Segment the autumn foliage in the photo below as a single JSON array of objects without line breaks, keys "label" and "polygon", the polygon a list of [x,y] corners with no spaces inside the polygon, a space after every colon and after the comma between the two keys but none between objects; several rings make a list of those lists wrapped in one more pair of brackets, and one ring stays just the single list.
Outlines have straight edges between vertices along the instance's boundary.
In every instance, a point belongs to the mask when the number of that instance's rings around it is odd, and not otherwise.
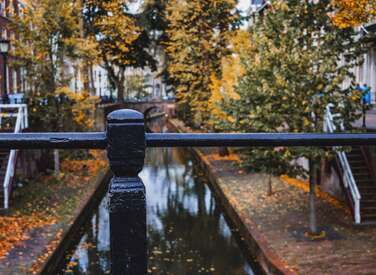
[{"label": "autumn foliage", "polygon": [[333,0],[333,4],[336,9],[335,13],[333,17],[333,21],[338,27],[343,28],[354,27],[363,24],[368,23],[376,14],[376,4],[375,0]]},{"label": "autumn foliage", "polygon": [[[75,160],[63,160],[62,165],[61,174],[56,176],[54,175],[41,175],[27,186],[22,189],[15,194],[15,201],[10,214],[7,216],[0,216],[0,258],[6,258],[10,250],[19,245],[30,238],[33,230],[40,228],[50,228],[46,231],[52,230],[51,225],[57,226],[62,223],[70,221],[79,205],[82,201],[83,196],[90,190],[93,176],[97,175],[100,170],[106,167],[106,161],[103,155],[103,152],[91,151],[89,159]],[[62,230],[60,227],[53,235],[53,239],[50,244],[29,271],[33,274],[40,268],[44,261],[52,252],[58,244],[62,235]]]},{"label": "autumn foliage", "polygon": [[134,68],[149,66],[155,68],[155,61],[148,50],[151,45],[148,33],[144,26],[144,22],[142,22],[145,18],[141,15],[130,14],[128,6],[135,1],[129,0],[87,0],[83,11],[88,29],[88,35],[97,41],[97,51],[104,67],[107,71],[111,86],[117,90],[117,101],[124,101],[126,77],[125,70],[130,67]]},{"label": "autumn foliage", "polygon": [[17,57],[13,59],[12,66],[23,68],[28,88],[27,92],[30,100],[30,115],[31,127],[36,131],[75,131],[84,130],[92,126],[91,116],[97,101],[96,97],[90,96],[88,90],[73,91],[69,88],[73,75],[66,70],[68,63],[79,68],[81,66],[76,64],[77,60],[83,61],[91,58],[96,54],[92,39],[83,39],[81,31],[82,27],[80,15],[81,7],[77,2],[58,0],[35,0],[26,5],[19,16],[10,25],[17,33],[12,42],[12,56]]},{"label": "autumn foliage", "polygon": [[221,73],[219,76],[214,73],[211,74],[210,94],[211,93],[208,106],[210,113],[209,126],[214,129],[221,129],[222,122],[225,121],[232,124],[235,120],[235,118],[224,111],[224,106],[232,100],[239,100],[240,98],[236,90],[236,86],[245,73],[245,68],[242,59],[244,59],[251,48],[251,37],[249,32],[244,30],[238,30],[233,33],[229,42],[230,44],[229,48],[230,48],[233,54],[223,57],[221,61]]},{"label": "autumn foliage", "polygon": [[211,75],[215,73],[216,77],[221,75],[221,62],[223,57],[230,53],[228,49],[229,33],[236,23],[238,18],[235,12],[236,1],[232,0],[193,0],[188,1],[172,0],[167,4],[167,19],[169,23],[167,30],[168,41],[166,46],[166,50],[168,58],[168,71],[170,79],[175,89],[176,93],[178,116],[191,126],[199,127],[205,124],[209,117],[208,103],[210,96]]},{"label": "autumn foliage", "polygon": [[[358,118],[360,103],[359,93],[349,86],[343,85],[345,81],[351,82],[353,78],[352,70],[360,63],[364,45],[353,29],[341,29],[333,25],[330,15],[334,10],[330,0],[313,1],[291,1],[275,0],[267,10],[256,21],[251,27],[249,35],[247,48],[236,55],[223,60],[222,66],[225,73],[220,80],[213,78],[211,103],[212,109],[212,121],[216,129],[241,132],[261,132],[274,133],[281,132],[310,133],[323,131],[324,111],[329,103],[333,104],[335,111],[341,114],[345,122],[345,127],[351,127],[351,122]],[[281,147],[276,149],[264,148],[253,148],[242,152],[243,165],[250,171],[263,172],[277,176],[286,173],[292,176],[300,175],[307,176],[307,170],[294,160],[304,157],[318,160],[330,156],[329,150],[314,148]],[[338,62],[345,57],[347,62]]]}]

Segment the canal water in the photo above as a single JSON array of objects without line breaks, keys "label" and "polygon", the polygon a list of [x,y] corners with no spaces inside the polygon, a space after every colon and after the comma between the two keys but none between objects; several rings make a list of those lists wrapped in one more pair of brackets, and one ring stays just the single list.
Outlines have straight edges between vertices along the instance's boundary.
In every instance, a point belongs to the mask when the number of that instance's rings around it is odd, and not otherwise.
[{"label": "canal water", "polygon": [[[146,185],[147,199],[148,248],[148,274],[176,274],[180,275],[191,274],[222,274],[226,275],[237,274],[256,274],[255,267],[244,256],[244,252],[238,244],[237,238],[226,221],[219,204],[208,186],[203,174],[194,163],[189,154],[182,149],[151,149],[147,150],[145,166],[140,175]],[[83,230],[82,237],[79,243],[72,253],[67,256],[67,263],[61,274],[110,274],[110,258],[109,219],[107,204],[108,198],[104,197],[98,208],[94,212],[91,222]]]}]

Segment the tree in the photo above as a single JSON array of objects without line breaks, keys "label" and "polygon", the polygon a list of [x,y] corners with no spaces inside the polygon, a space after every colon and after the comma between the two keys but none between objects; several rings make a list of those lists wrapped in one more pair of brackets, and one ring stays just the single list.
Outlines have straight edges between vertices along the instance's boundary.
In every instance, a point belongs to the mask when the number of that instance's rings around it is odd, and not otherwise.
[{"label": "tree", "polygon": [[71,1],[53,0],[35,0],[22,11],[23,15],[19,16],[13,21],[12,28],[14,28],[17,34],[17,38],[12,41],[14,48],[12,54],[17,58],[13,65],[25,67],[27,82],[30,88],[28,91],[31,97],[40,95],[44,95],[54,93],[57,87],[67,85],[69,78],[65,73],[64,66],[67,58],[74,58],[77,53],[77,39],[79,34],[77,13]]},{"label": "tree", "polygon": [[[55,0],[34,0],[24,9],[21,16],[16,17],[11,26],[17,34],[14,40],[12,54],[15,58],[14,66],[19,66],[25,69],[27,83],[29,88],[27,92],[30,99],[30,126],[36,131],[55,131],[84,130],[89,125],[91,114],[96,99],[89,97],[84,91],[79,97],[70,91],[67,87],[72,76],[66,73],[66,66],[73,63],[84,55],[89,59],[90,51],[84,48],[85,44],[80,35],[80,11],[75,1]],[[58,173],[59,154],[55,149],[55,169]]]},{"label": "tree", "polygon": [[104,67],[108,72],[110,83],[116,88],[118,95],[117,97],[120,102],[124,101],[124,96],[125,88],[124,84],[125,80],[125,71],[127,67],[142,67],[149,66],[155,70],[155,61],[149,53],[148,48],[150,40],[147,32],[140,26],[139,15],[129,13],[127,5],[131,1],[123,0],[88,0],[84,10],[86,21],[89,26],[90,33],[96,40],[98,44],[98,50],[104,63]]},{"label": "tree", "polygon": [[[66,66],[84,57],[89,58],[91,52],[83,47],[89,43],[84,43],[80,33],[80,23],[81,11],[75,1],[53,0],[35,0],[22,11],[22,15],[16,18],[12,24],[17,36],[12,42],[14,46],[11,54],[16,57],[13,65],[25,68],[28,87],[28,94],[31,101],[31,125],[34,129],[42,131],[55,131],[87,129],[89,118],[82,119],[83,114],[87,114],[87,104],[93,108],[95,98],[91,98],[84,92],[80,95],[76,95],[66,87],[73,76],[66,73]],[[81,111],[77,108],[75,104],[79,104]]]},{"label": "tree", "polygon": [[[252,42],[251,50],[242,60],[246,72],[235,89],[239,96],[223,107],[228,117],[232,117],[234,121],[224,121],[224,128],[244,132],[294,132],[319,133],[323,131],[324,110],[329,103],[333,104],[336,112],[341,113],[347,127],[351,127],[351,122],[358,118],[361,104],[359,93],[348,87],[342,87],[345,79],[354,79],[351,69],[361,62],[358,57],[362,55],[364,48],[363,42],[357,39],[355,31],[351,29],[340,29],[333,25],[329,16],[333,11],[330,0],[314,1],[293,0],[289,1],[275,0],[271,2],[271,7],[251,30]],[[243,156],[243,164],[252,170],[275,175],[287,174],[293,176],[299,175],[306,177],[308,173],[297,160],[304,158],[311,160],[310,175],[313,180],[318,162],[323,158],[330,156],[330,149],[310,148],[279,148],[273,149],[262,148],[248,150]],[[311,222],[311,232],[316,231],[315,223]]]},{"label": "tree", "polygon": [[85,131],[92,130],[94,125],[94,117],[93,115],[95,104],[99,102],[97,97],[92,97],[86,92],[75,93],[66,87],[60,87],[53,94],[49,94],[42,97],[38,96],[31,98],[29,103],[30,111],[31,128],[35,131],[45,132],[46,131],[56,132],[63,131],[73,132],[78,131]]},{"label": "tree", "polygon": [[141,74],[131,74],[133,75],[128,75],[126,78],[126,83],[127,83],[126,87],[127,93],[127,97],[131,96],[137,99],[140,99],[148,95],[146,88],[147,88],[145,78],[146,77]]},{"label": "tree", "polygon": [[80,64],[77,66],[81,72],[81,76],[83,84],[84,90],[89,92],[89,94],[96,96],[93,71],[93,66],[101,62],[97,48],[98,46],[94,37],[90,35],[89,26],[85,20],[85,4],[86,0],[76,0],[75,2],[77,11],[79,12],[79,21],[80,39],[81,43],[80,47]]},{"label": "tree", "polygon": [[167,41],[167,37],[166,30],[168,29],[169,23],[166,17],[166,10],[169,0],[145,0],[143,3],[142,11],[140,15],[140,20],[141,24],[146,31],[149,32],[152,39],[154,43],[158,44],[158,46],[163,46],[162,44]]},{"label": "tree", "polygon": [[201,127],[208,118],[208,103],[210,95],[211,74],[221,75],[220,65],[222,57],[230,53],[228,46],[229,33],[237,24],[239,17],[235,10],[236,0],[173,0],[168,2],[167,9],[167,17],[169,24],[167,31],[168,39],[166,50],[168,57],[168,71],[170,79],[176,90],[177,106],[178,116],[191,126]]},{"label": "tree", "polygon": [[222,74],[218,77],[213,72],[211,76],[210,93],[211,93],[208,106],[210,113],[210,118],[207,125],[214,130],[222,130],[224,121],[227,123],[232,123],[235,121],[234,117],[228,115],[224,110],[224,106],[233,100],[239,100],[239,95],[236,91],[236,87],[240,79],[245,73],[245,69],[241,61],[242,57],[246,55],[251,48],[251,42],[250,33],[245,30],[238,30],[230,36],[229,43],[229,47],[233,54],[223,57],[221,61],[221,70]]},{"label": "tree", "polygon": [[333,17],[333,21],[338,27],[342,28],[346,28],[353,27],[369,22],[372,17],[376,15],[376,2],[373,0],[334,0],[333,4],[335,8],[335,12]]},{"label": "tree", "polygon": [[151,40],[151,47],[153,55],[155,60],[159,64],[156,64],[158,69],[157,73],[157,77],[160,77],[162,81],[166,84],[167,89],[167,93],[173,92],[172,83],[168,71],[168,57],[166,54],[166,43],[168,40],[167,30],[169,27],[169,22],[167,19],[167,15],[166,10],[169,0],[145,0],[143,4],[142,12],[140,15],[140,21],[142,26],[148,33]]}]

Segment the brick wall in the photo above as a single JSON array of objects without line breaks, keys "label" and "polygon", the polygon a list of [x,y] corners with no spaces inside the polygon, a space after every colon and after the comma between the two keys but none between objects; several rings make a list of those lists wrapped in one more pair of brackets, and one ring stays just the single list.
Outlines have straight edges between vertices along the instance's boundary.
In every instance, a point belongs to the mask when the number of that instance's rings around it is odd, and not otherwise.
[{"label": "brick wall", "polygon": [[[9,29],[9,24],[14,14],[19,14],[21,2],[17,0],[0,0],[0,33],[1,39],[5,39],[10,40],[17,38],[17,34],[10,30]],[[12,62],[15,59],[10,55],[8,55],[7,70],[7,89],[9,94],[24,92],[23,90],[22,83],[23,83],[22,78],[21,70],[12,68]],[[4,60],[3,56],[0,56],[0,94],[3,95],[4,93],[4,86],[3,82],[4,76]]]}]

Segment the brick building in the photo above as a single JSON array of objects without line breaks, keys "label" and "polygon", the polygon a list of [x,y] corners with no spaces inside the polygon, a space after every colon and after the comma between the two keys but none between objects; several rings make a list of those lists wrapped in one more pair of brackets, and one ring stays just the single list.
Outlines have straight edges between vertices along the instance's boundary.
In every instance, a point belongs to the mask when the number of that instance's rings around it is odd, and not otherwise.
[{"label": "brick building", "polygon": [[[8,55],[6,59],[4,59],[4,55],[0,54],[0,92],[2,96],[5,93],[4,88],[4,62],[6,61],[7,67],[6,71],[7,79],[7,91],[9,95],[16,94],[20,94],[25,92],[25,86],[26,84],[23,77],[24,73],[22,69],[15,69],[11,67],[12,60],[12,56]],[[0,30],[1,40],[11,40],[17,38],[17,34],[9,28],[9,24],[14,20],[14,16],[15,14],[19,15],[21,10],[24,5],[25,7],[25,2],[20,0],[0,0]],[[12,47],[12,45],[9,46]]]}]

